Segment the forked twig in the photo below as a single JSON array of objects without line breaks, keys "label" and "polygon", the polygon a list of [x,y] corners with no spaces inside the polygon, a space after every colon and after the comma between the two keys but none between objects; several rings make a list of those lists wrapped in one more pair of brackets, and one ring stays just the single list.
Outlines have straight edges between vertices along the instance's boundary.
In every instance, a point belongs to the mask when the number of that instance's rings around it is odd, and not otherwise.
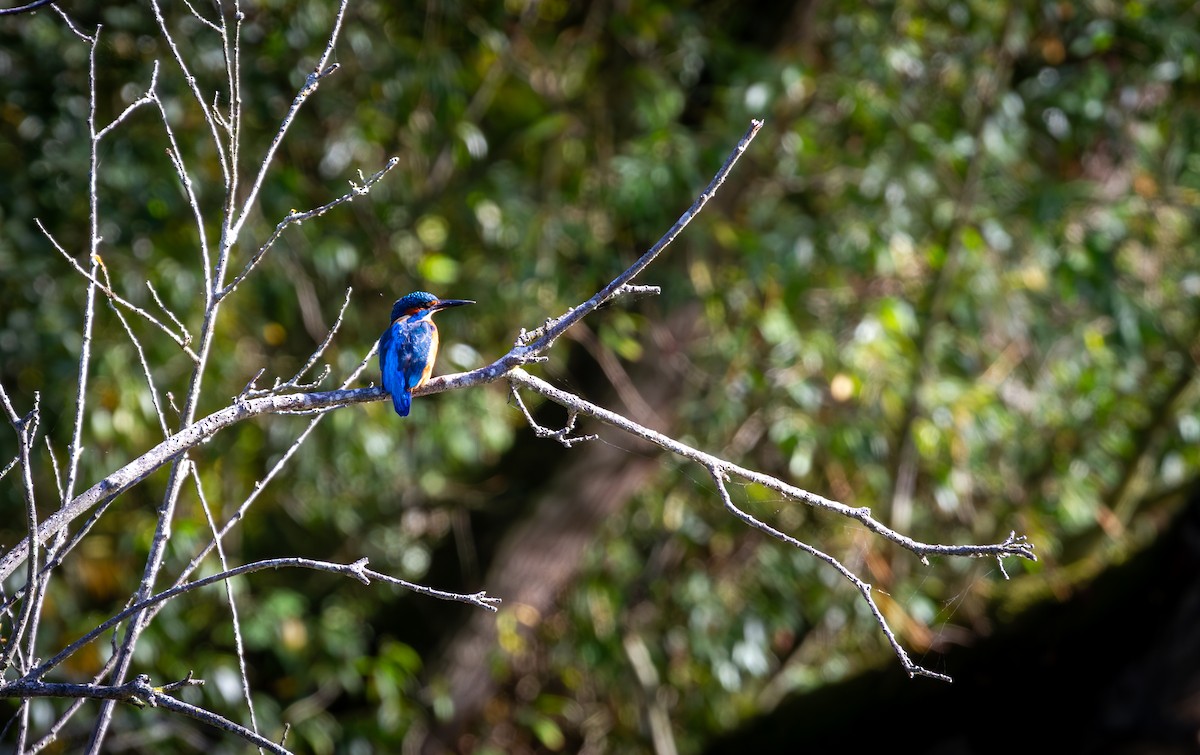
[{"label": "forked twig", "polygon": [[746,512],[733,502],[726,485],[728,476],[723,469],[715,465],[707,465],[708,471],[717,487],[720,498],[727,511],[748,525],[778,540],[807,553],[829,564],[854,586],[863,598],[899,660],[910,677],[918,675],[949,682],[953,681],[951,677],[927,669],[913,662],[897,639],[871,593],[871,585],[862,580],[836,558],[769,525]]},{"label": "forked twig", "polygon": [[305,375],[314,367],[331,343],[342,323],[351,298],[353,288],[347,288],[343,304],[334,322],[322,342],[305,363],[292,378],[286,381],[281,381],[277,378],[271,389],[258,389],[253,387],[266,369],[261,369],[238,396],[238,400],[279,393],[286,390],[313,390],[332,372],[328,364],[316,378],[307,383],[302,382]]},{"label": "forked twig", "polygon": [[569,409],[566,421],[560,429],[552,430],[539,424],[534,418],[521,397],[517,385],[510,382],[510,394],[513,401],[522,413],[530,427],[534,430],[536,436],[540,438],[550,438],[569,448],[576,444],[597,439],[598,435],[592,434],[572,437],[578,416],[578,412]]},{"label": "forked twig", "polygon": [[369,177],[361,184],[352,184],[352,189],[341,196],[319,207],[306,211],[292,211],[278,222],[273,232],[248,261],[242,271],[217,293],[216,298],[221,299],[232,293],[250,274],[262,260],[287,227],[300,224],[305,220],[320,216],[338,206],[352,201],[356,198],[368,194],[371,188],[395,167],[399,164],[399,158],[391,157],[384,167]]}]

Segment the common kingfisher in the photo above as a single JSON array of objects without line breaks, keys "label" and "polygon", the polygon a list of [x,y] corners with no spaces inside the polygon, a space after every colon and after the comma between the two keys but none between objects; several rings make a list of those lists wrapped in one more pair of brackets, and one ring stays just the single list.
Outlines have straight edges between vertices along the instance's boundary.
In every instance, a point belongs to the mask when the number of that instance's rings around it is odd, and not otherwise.
[{"label": "common kingfisher", "polygon": [[390,393],[396,413],[403,418],[409,414],[413,390],[427,382],[432,372],[439,346],[438,330],[432,319],[433,314],[442,309],[476,303],[470,300],[441,299],[430,293],[418,291],[409,294],[395,301],[392,309],[390,326],[384,331],[379,340],[378,349],[383,387]]}]

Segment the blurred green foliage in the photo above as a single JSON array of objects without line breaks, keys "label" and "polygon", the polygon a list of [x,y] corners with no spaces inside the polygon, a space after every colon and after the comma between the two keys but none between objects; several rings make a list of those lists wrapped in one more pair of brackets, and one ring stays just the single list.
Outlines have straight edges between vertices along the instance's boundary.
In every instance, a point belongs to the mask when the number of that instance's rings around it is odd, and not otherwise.
[{"label": "blurred green foliage", "polygon": [[[200,414],[222,408],[257,372],[288,379],[323,338],[348,287],[354,298],[326,358],[337,381],[371,348],[395,296],[417,288],[481,302],[443,320],[442,372],[477,367],[507,350],[517,333],[587,298],[656,240],[691,202],[754,116],[767,124],[716,201],[640,282],[663,285],[663,296],[606,308],[589,321],[606,347],[628,362],[658,358],[644,325],[698,301],[704,328],[672,410],[681,439],[844,502],[865,506],[923,542],[997,541],[1014,528],[1037,543],[1038,564],[1006,564],[940,560],[927,567],[854,527],[747,485],[731,489],[740,506],[840,558],[875,585],[885,614],[914,656],[945,649],[1129,556],[1164,525],[1163,501],[1200,471],[1198,208],[1200,204],[1200,19],[1193,4],[1173,1],[776,3],[749,11],[732,3],[508,3],[352,3],[334,59],[342,66],[305,106],[280,149],[233,256],[236,271],[288,211],[320,206],[396,155],[400,165],[366,197],[289,231],[223,310]],[[664,705],[684,753],[795,689],[809,689],[877,663],[895,663],[866,608],[834,572],[727,517],[704,470],[665,462],[664,475],[605,525],[557,611],[526,624],[503,612],[491,666],[503,689],[477,733],[479,751],[647,749],[646,707]],[[286,554],[355,561],[420,582],[467,512],[486,510],[498,492],[537,484],[509,477],[502,460],[519,444],[537,444],[499,385],[419,400],[405,423],[381,403],[327,416],[224,546],[237,562]],[[85,286],[34,224],[37,218],[70,254],[84,260],[87,241],[87,48],[52,11],[0,19],[0,378],[23,408],[41,391],[44,433],[61,464],[70,438]],[[311,752],[387,752],[449,710],[423,660],[436,643],[413,628],[424,609],[399,591],[285,570],[235,583],[259,724],[268,733],[291,721],[290,745]],[[194,333],[204,310],[197,233],[153,108],[144,108],[100,144],[100,250],[117,292],[154,312],[146,281]],[[208,130],[147,8],[113,4],[71,12],[80,29],[100,31],[97,122],[102,127],[144,92],[157,60],[160,91],[215,244],[224,196]],[[160,471],[118,501],[54,582],[41,627],[46,649],[60,647],[119,608],[140,573],[166,477]],[[332,4],[272,1],[244,9],[242,190],[329,34]],[[162,438],[134,349],[110,310],[98,306],[80,483],[88,486]],[[224,592],[213,588],[164,610],[139,647],[138,666],[163,681],[193,672],[211,681],[194,698],[237,719],[243,707]],[[194,453],[215,519],[227,519],[310,420],[273,416],[227,431]],[[204,92],[227,98],[219,39],[180,7],[167,19]],[[133,318],[162,395],[183,396],[192,364],[167,338]],[[185,493],[167,570],[176,572],[209,537],[205,516],[192,492]],[[0,486],[0,542],[20,538],[21,488],[11,473]],[[131,750],[194,743],[171,722],[147,730]],[[56,509],[50,452],[39,448],[40,511]],[[643,647],[660,678],[657,692],[639,685],[630,650]],[[563,342],[544,371],[576,388]],[[108,653],[96,646],[66,667],[83,679]],[[153,714],[121,710],[117,730],[133,731]],[[16,454],[14,434],[0,433],[0,464]],[[51,722],[51,704],[38,704],[34,724]],[[216,740],[211,752],[239,752],[237,742]]]}]

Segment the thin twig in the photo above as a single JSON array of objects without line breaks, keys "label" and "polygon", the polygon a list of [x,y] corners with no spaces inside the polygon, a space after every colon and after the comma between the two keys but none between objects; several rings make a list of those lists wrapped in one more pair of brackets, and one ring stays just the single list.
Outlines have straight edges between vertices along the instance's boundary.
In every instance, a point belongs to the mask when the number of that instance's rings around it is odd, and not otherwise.
[{"label": "thin twig", "polygon": [[[240,44],[241,25],[244,19],[239,0],[234,0],[234,29],[231,42],[228,18],[223,8],[219,8],[220,14],[219,30],[221,41],[224,61],[226,65],[227,87],[229,92],[229,116],[221,121],[229,136],[232,171],[232,181],[228,188],[224,210],[226,229],[233,220],[241,176],[240,162],[241,128]],[[219,118],[218,104],[219,92],[214,92],[213,113]],[[231,245],[236,233],[227,237]]]},{"label": "thin twig", "polygon": [[70,31],[83,40],[91,44],[95,44],[100,28],[98,25],[96,36],[89,36],[79,29],[65,12],[57,5],[51,5],[52,9],[64,20]]},{"label": "thin twig", "polygon": [[[49,435],[46,435],[44,439],[54,478],[59,501],[66,501],[67,497],[63,485],[63,481],[60,466]],[[0,473],[0,477],[4,476]]]},{"label": "thin twig", "polygon": [[205,284],[205,307],[211,306],[213,272],[207,232],[197,196],[185,165],[163,103],[156,95],[155,99],[168,141],[167,154],[179,178],[193,215],[194,222],[197,232],[201,255],[201,263]]},{"label": "thin twig", "polygon": [[266,151],[259,167],[258,172],[242,205],[241,210],[229,228],[230,243],[237,238],[242,226],[249,216],[276,153],[298,112],[308,98],[314,93],[324,79],[338,69],[338,64],[329,63],[340,32],[349,0],[341,0],[338,7],[332,29],[325,48],[312,71],[306,79],[305,84],[297,94]]},{"label": "thin twig", "polygon": [[720,188],[736,163],[749,146],[763,125],[764,121],[754,119],[747,130],[707,187],[667,232],[638,260],[585,303],[573,309],[532,332],[523,333],[517,344],[528,352],[537,353],[549,347],[565,331],[600,305],[624,290],[629,282],[653,262],[703,209]]},{"label": "thin twig", "polygon": [[391,157],[383,168],[368,178],[360,185],[352,184],[353,188],[343,195],[321,206],[304,212],[296,211],[291,212],[278,223],[270,236],[252,256],[243,269],[230,283],[217,293],[217,299],[224,298],[234,291],[249,275],[260,262],[282,234],[285,229],[292,225],[297,225],[308,219],[320,216],[337,206],[353,201],[357,197],[366,195],[374,185],[399,163],[399,158]]},{"label": "thin twig", "polygon": [[[155,61],[152,70],[151,81],[145,94],[131,103],[116,117],[107,125],[94,133],[92,138],[94,142],[98,142],[111,131],[126,120],[135,110],[144,105],[149,104],[157,99],[156,89],[159,70],[159,63]],[[100,32],[98,27],[96,39]],[[94,119],[94,109],[91,115]]]},{"label": "thin twig", "polygon": [[1011,537],[998,544],[960,545],[945,545],[920,542],[889,528],[874,518],[869,507],[853,507],[804,490],[769,475],[742,467],[701,451],[562,390],[516,367],[507,376],[508,380],[538,393],[566,408],[591,417],[655,444],[670,452],[693,461],[707,468],[715,467],[730,476],[761,485],[785,497],[856,520],[873,532],[916,554],[925,563],[930,555],[966,557],[1014,556],[1036,561],[1033,545],[1022,537]]},{"label": "thin twig", "polygon": [[162,686],[152,686],[149,676],[142,674],[125,683],[114,685],[45,682],[35,679],[21,679],[0,686],[0,697],[18,697],[24,699],[39,697],[95,699],[132,704],[137,707],[149,706],[183,714],[214,727],[234,734],[261,748],[277,753],[288,755],[287,749],[248,729],[206,709],[182,701],[166,693],[180,687],[203,685],[203,680],[193,678],[190,674],[185,679]]},{"label": "thin twig", "polygon": [[[198,355],[189,347],[191,338],[185,331],[182,336],[174,332],[166,325],[145,310],[130,302],[102,283],[96,278],[95,274],[84,269],[73,256],[68,253],[49,232],[41,222],[40,218],[35,218],[35,223],[55,249],[71,264],[73,268],[91,284],[104,293],[113,301],[145,319],[164,333],[176,343],[194,361],[198,361]],[[92,258],[94,265],[99,258],[97,256]]]},{"label": "thin twig", "polygon": [[187,329],[177,316],[165,305],[151,282],[148,279],[145,283],[153,299],[158,306],[168,317],[181,333],[186,333]]},{"label": "thin twig", "polygon": [[161,10],[158,0],[151,0],[151,7],[163,37],[171,51],[172,55],[184,76],[184,80],[201,110],[205,120],[211,130],[212,142],[216,152],[226,187],[230,185],[231,166],[225,145],[218,130],[217,125],[201,91],[194,75],[189,69],[176,44],[173,36],[167,27],[166,22]]},{"label": "thin twig", "polygon": [[[236,601],[234,595],[232,579],[223,582],[229,606],[243,694],[249,711],[251,726],[255,733],[259,732],[249,681],[244,646]],[[210,529],[213,533],[222,570],[228,570],[228,563],[220,540],[216,538],[216,527],[196,466],[193,462],[189,467],[199,501]]]},{"label": "thin twig", "polygon": [[204,25],[215,31],[220,32],[220,27],[200,14],[189,0],[184,0],[185,5],[194,17]]},{"label": "thin twig", "polygon": [[23,675],[23,679],[36,680],[115,626],[130,617],[185,593],[238,576],[270,569],[301,568],[350,576],[369,586],[372,578],[400,586],[422,594],[440,599],[466,603],[493,611],[500,602],[499,598],[487,596],[486,592],[463,594],[438,590],[390,576],[367,568],[368,561],[365,557],[349,564],[336,563],[297,557],[287,557],[256,561],[173,587],[134,603],[96,627],[52,657]]},{"label": "thin twig", "polygon": [[461,594],[440,590],[408,581],[368,569],[364,569],[364,574],[369,577],[401,587],[420,594],[438,599],[465,603],[496,612],[502,600],[496,597],[489,597],[485,591],[468,594]]},{"label": "thin twig", "polygon": [[[26,508],[26,526],[31,534],[38,532],[38,519],[32,469],[31,452],[39,423],[40,411],[40,394],[34,393],[34,406],[26,416],[19,417],[5,389],[0,384],[0,402],[18,437],[18,448]],[[26,596],[21,611],[11,633],[0,650],[0,669],[6,669],[19,649],[22,637],[32,623],[36,624],[33,611],[36,597],[40,594],[39,549],[35,547],[29,551],[26,573]],[[31,638],[28,659],[32,661],[34,646]],[[26,670],[25,660],[19,659],[21,671]],[[29,636],[34,637],[37,632],[31,631]]]},{"label": "thin twig", "polygon": [[572,437],[579,413],[568,409],[568,415],[563,427],[557,430],[552,430],[539,424],[534,418],[524,402],[515,383],[510,383],[510,394],[513,401],[522,413],[530,427],[534,430],[536,437],[553,439],[568,449],[578,443],[597,439],[598,435],[592,434]]},{"label": "thin twig", "polygon": [[[140,341],[122,312],[110,301],[110,307],[123,327],[135,349],[148,387],[152,404],[164,438],[168,436],[170,432],[154,378]],[[105,278],[105,284],[111,288],[111,280],[106,266],[101,262],[99,267]],[[150,287],[152,294],[154,289]]]},{"label": "thin twig", "polygon": [[734,504],[726,486],[728,477],[724,469],[716,465],[707,465],[708,470],[718,489],[719,495],[726,509],[744,523],[821,560],[833,567],[857,589],[868,606],[893,650],[910,677],[918,675],[948,682],[952,681],[951,677],[921,667],[911,660],[891,629],[871,593],[871,585],[863,581],[836,558],[773,527],[752,516]]},{"label": "thin twig", "polygon": [[328,364],[314,380],[307,383],[301,382],[305,375],[312,369],[328,347],[340,328],[352,294],[352,288],[347,288],[344,302],[334,322],[322,342],[305,363],[291,379],[282,382],[277,379],[271,389],[257,389],[253,387],[266,368],[260,370],[239,395],[239,399],[279,393],[286,390],[312,390],[319,386],[332,371]]},{"label": "thin twig", "polygon": [[7,15],[13,15],[22,13],[31,12],[50,3],[54,0],[35,0],[22,6],[13,7],[13,8],[0,9],[0,16]]}]

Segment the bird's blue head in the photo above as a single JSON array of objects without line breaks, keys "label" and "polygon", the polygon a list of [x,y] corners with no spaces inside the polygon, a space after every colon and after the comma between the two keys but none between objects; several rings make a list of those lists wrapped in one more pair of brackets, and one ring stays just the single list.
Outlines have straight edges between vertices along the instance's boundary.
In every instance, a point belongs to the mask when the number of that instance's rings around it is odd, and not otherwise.
[{"label": "bird's blue head", "polygon": [[413,317],[418,318],[425,317],[441,309],[475,303],[471,300],[441,299],[429,292],[417,291],[406,295],[395,301],[392,309],[391,320],[393,322],[402,317]]}]

